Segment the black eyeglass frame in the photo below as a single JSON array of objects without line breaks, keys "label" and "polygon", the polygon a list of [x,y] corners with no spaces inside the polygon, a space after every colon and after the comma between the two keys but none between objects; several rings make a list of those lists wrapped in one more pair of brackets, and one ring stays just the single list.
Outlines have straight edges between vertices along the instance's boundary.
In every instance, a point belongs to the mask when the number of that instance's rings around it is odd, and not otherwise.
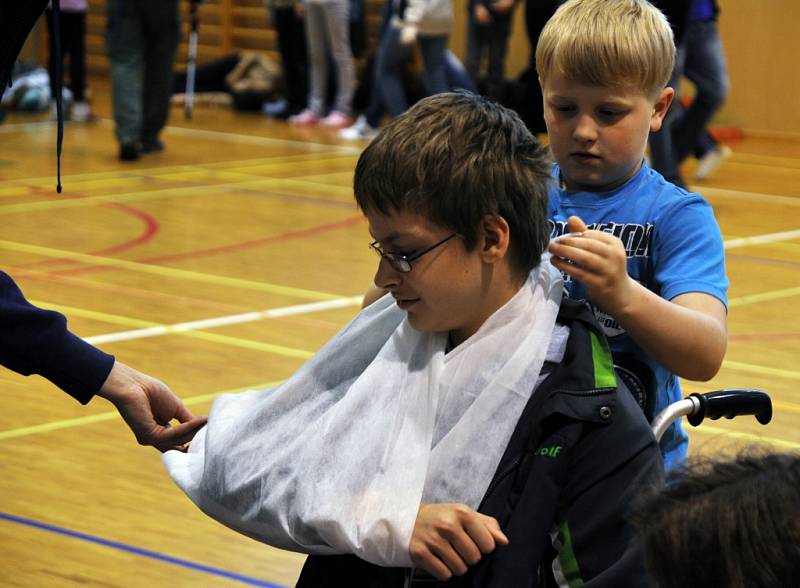
[{"label": "black eyeglass frame", "polygon": [[443,239],[422,250],[409,255],[390,253],[382,251],[378,245],[379,241],[377,240],[369,244],[369,247],[378,254],[381,258],[386,260],[392,268],[401,273],[409,273],[413,268],[412,263],[421,257],[459,235],[457,233],[453,233]]}]

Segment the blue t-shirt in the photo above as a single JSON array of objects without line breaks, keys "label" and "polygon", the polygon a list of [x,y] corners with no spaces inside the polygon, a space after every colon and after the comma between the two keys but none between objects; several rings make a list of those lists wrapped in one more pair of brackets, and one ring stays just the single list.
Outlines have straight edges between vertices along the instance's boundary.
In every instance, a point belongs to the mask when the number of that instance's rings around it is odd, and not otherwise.
[{"label": "blue t-shirt", "polygon": [[[643,164],[639,172],[618,189],[603,193],[572,191],[558,188],[559,168],[556,164],[552,172],[557,181],[551,189],[548,214],[552,238],[567,232],[566,221],[569,216],[578,215],[590,228],[613,234],[622,240],[627,253],[627,270],[631,277],[667,301],[684,293],[699,292],[716,297],[727,306],[727,281],[722,236],[710,205],[698,193],[689,193],[664,179],[660,174]],[[651,374],[656,388],[654,414],[658,413],[669,404],[683,398],[677,376],[655,360],[623,330],[614,318],[590,304],[598,321],[606,334],[615,357],[631,359]],[[667,431],[660,442],[667,468],[683,460],[687,455],[688,437],[678,422]],[[586,290],[583,284],[565,277],[568,296],[574,299],[586,299]]]}]

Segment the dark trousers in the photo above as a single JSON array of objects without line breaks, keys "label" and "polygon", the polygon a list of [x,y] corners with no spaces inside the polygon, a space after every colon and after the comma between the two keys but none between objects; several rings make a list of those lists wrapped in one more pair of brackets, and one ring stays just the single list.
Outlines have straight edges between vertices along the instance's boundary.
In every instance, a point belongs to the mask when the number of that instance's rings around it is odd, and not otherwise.
[{"label": "dark trousers", "polygon": [[[82,12],[66,12],[62,11],[59,15],[60,28],[59,26],[61,55],[59,56],[60,62],[60,70],[63,76],[64,55],[69,55],[69,87],[72,92],[75,101],[80,102],[85,101],[86,73],[86,51],[85,46],[86,14]],[[53,13],[50,9],[45,11],[49,37],[49,53],[48,68],[50,80],[51,98],[56,99],[56,57],[55,53]]]},{"label": "dark trousers", "polygon": [[487,25],[482,25],[476,22],[474,14],[470,12],[468,31],[466,67],[474,82],[478,84],[480,76],[483,55],[488,52],[488,62],[486,70],[486,95],[493,100],[499,101],[504,95],[505,71],[505,62],[509,37],[511,29],[511,21],[510,16],[493,14],[494,21]]},{"label": "dark trousers", "polygon": [[155,140],[167,122],[172,88],[172,77],[176,51],[180,35],[180,20],[177,0],[107,0],[107,49],[111,65],[112,101],[117,137],[120,143]]},{"label": "dark trousers", "polygon": [[275,9],[272,13],[272,17],[278,38],[278,45],[285,79],[288,105],[290,114],[295,114],[306,108],[308,96],[308,59],[303,20],[297,17],[293,7]]}]

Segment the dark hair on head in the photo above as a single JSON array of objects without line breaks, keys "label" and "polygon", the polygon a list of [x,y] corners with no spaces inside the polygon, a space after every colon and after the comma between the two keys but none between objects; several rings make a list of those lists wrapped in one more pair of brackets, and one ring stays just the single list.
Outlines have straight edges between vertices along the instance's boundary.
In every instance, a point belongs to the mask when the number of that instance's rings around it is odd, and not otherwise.
[{"label": "dark hair on head", "polygon": [[660,588],[707,588],[721,586],[728,588],[774,588],[800,585],[800,454],[767,454],[750,451],[732,460],[697,461],[668,475],[665,489],[647,494],[636,509],[633,521],[643,542],[648,569]]},{"label": "dark hair on head", "polygon": [[499,215],[510,227],[510,266],[516,277],[525,277],[539,262],[550,238],[546,220],[547,190],[551,167],[546,151],[529,131],[516,113],[484,98],[467,92],[441,93],[424,99],[395,119],[372,141],[360,157],[355,171],[354,190],[358,205],[364,213],[388,214],[407,211],[425,216],[431,221],[461,235],[468,250],[474,249],[479,243],[481,221],[487,215]]}]

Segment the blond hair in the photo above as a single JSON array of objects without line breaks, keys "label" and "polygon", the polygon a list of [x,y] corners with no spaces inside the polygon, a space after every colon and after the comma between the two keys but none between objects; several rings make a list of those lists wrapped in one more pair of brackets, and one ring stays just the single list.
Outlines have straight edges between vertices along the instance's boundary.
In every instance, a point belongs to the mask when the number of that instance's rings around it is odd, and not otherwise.
[{"label": "blond hair", "polygon": [[649,95],[654,95],[666,86],[674,69],[675,47],[672,32],[666,17],[647,0],[570,0],[560,7],[542,31],[536,50],[536,66],[539,77],[543,83],[549,75],[557,72],[571,80],[585,85],[611,87],[634,87]]}]

